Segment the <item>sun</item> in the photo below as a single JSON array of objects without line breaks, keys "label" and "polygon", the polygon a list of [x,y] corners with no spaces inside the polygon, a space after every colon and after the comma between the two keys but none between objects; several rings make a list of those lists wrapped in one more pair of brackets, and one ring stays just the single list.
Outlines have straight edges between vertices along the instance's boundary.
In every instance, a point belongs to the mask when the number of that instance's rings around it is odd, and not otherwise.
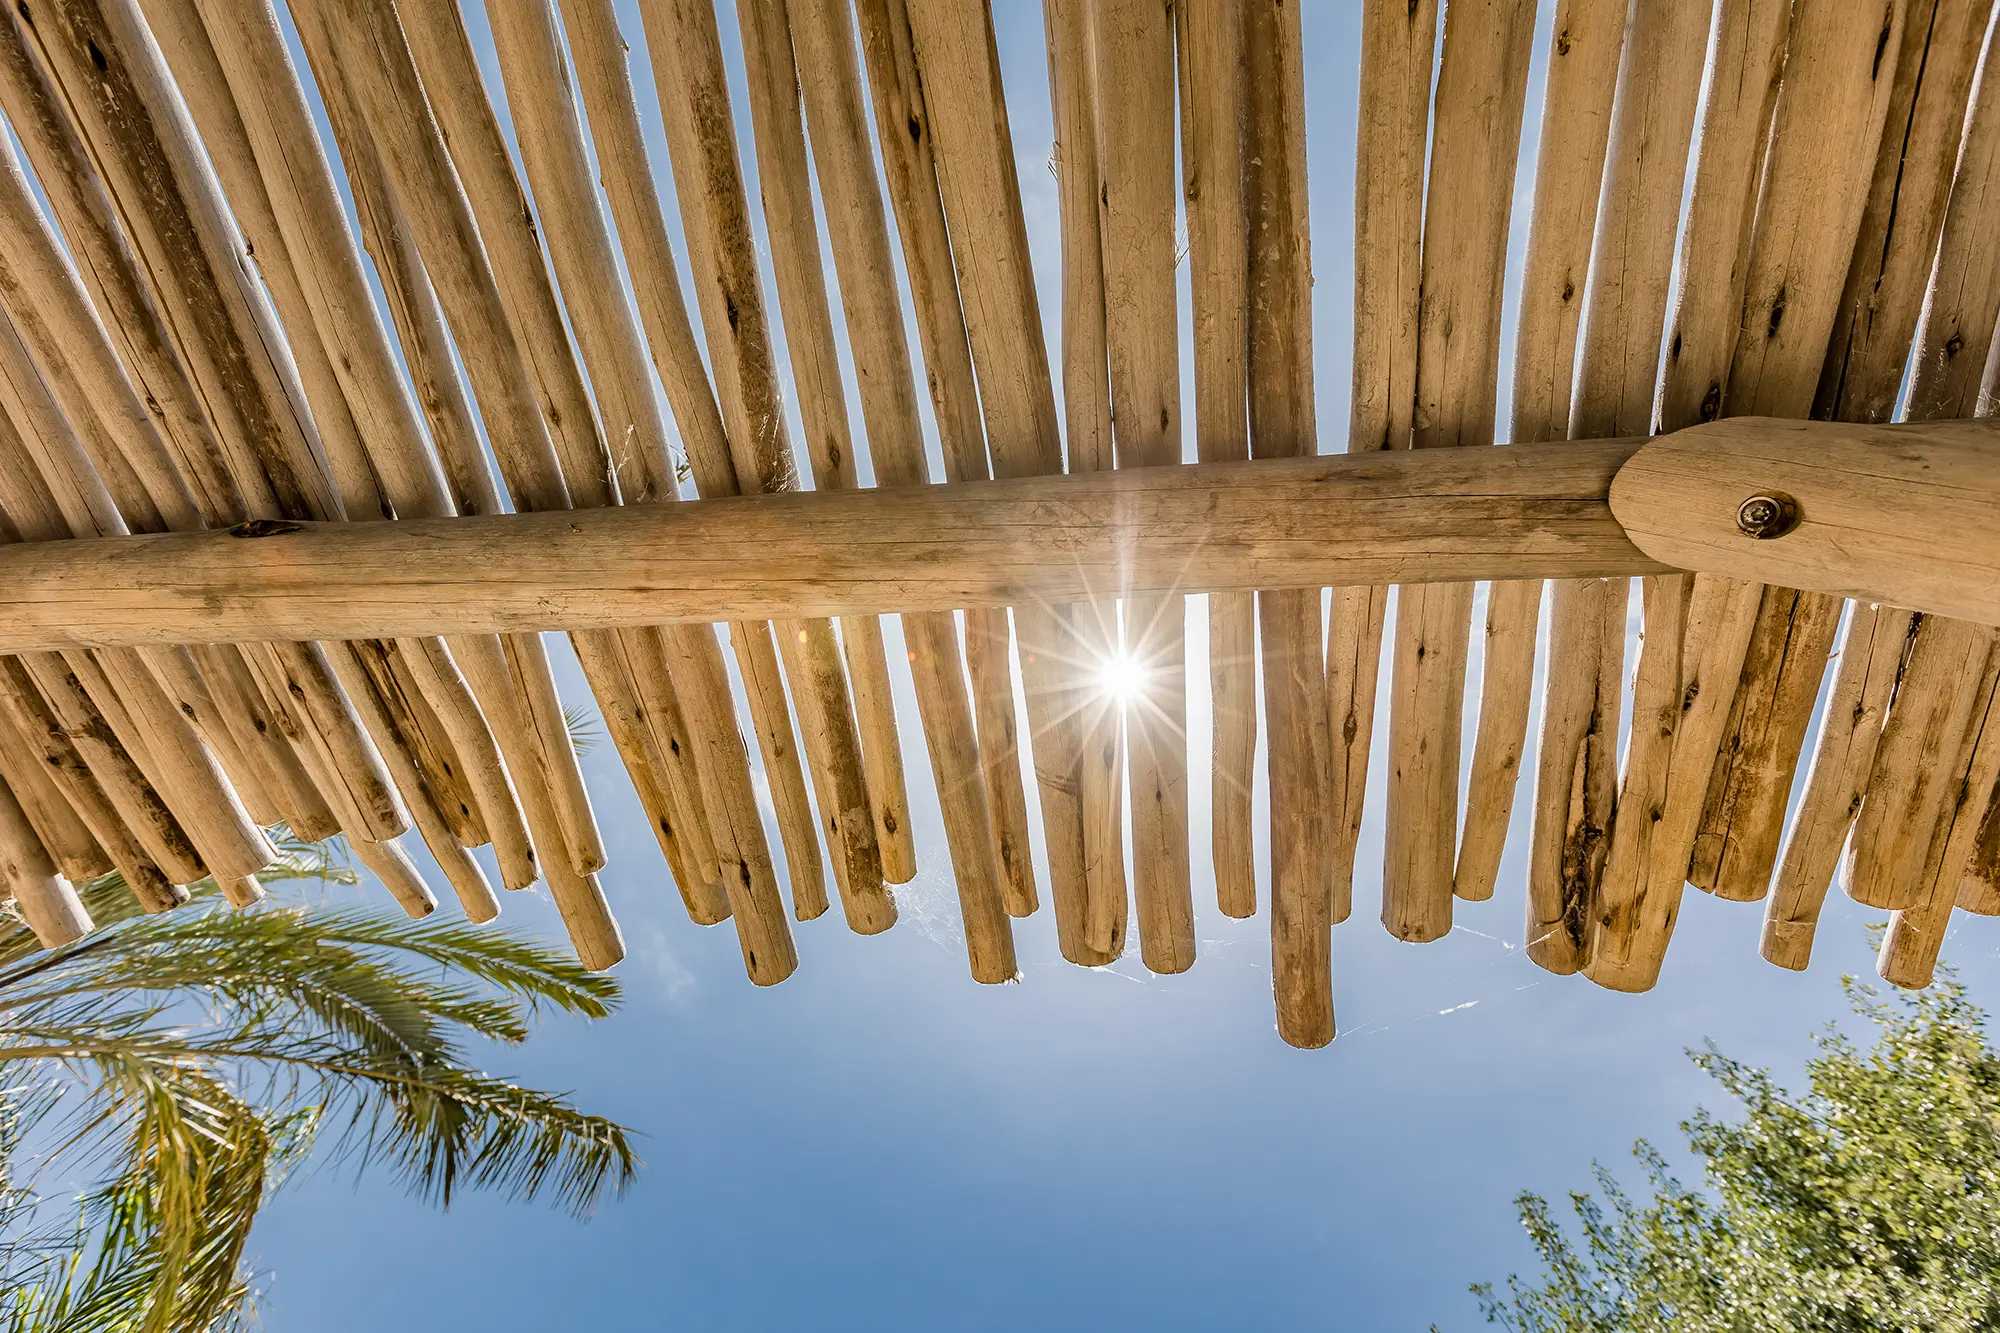
[{"label": "sun", "polygon": [[1120,652],[1110,657],[1101,664],[1097,672],[1097,687],[1104,696],[1121,703],[1136,701],[1144,695],[1149,681],[1149,673],[1144,665],[1131,655]]}]

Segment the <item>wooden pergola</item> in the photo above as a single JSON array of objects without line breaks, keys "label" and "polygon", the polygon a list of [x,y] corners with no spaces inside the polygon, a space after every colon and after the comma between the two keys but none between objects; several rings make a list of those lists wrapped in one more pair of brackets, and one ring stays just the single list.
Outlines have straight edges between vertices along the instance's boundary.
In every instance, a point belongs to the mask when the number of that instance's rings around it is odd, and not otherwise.
[{"label": "wooden pergola", "polygon": [[[1456,900],[1492,897],[1517,797],[1530,812],[1525,949],[1541,967],[1630,991],[1655,983],[1685,886],[1764,906],[1763,957],[1803,969],[1830,885],[1891,914],[1879,970],[1899,986],[1927,985],[1953,910],[2000,915],[2000,428],[2000,274],[2000,88],[1991,0],[1555,0],[1505,426],[1497,421],[1507,249],[1536,22],[1536,0],[1368,1],[1360,34],[1351,414],[1345,452],[1322,453],[1316,432],[1303,50],[1296,0],[1044,0],[1061,227],[1061,348],[1046,347],[989,0],[737,0],[727,40],[710,0],[643,0],[648,71],[631,69],[612,0],[485,0],[503,87],[489,91],[455,1],[259,0],[23,0],[1,16],[0,431],[0,827],[0,878],[45,946],[91,929],[72,884],[116,868],[148,910],[171,910],[203,876],[250,904],[280,821],[308,840],[340,834],[413,916],[438,903],[400,841],[414,830],[472,921],[492,919],[502,899],[468,848],[490,845],[505,890],[545,881],[586,966],[611,967],[625,948],[598,877],[606,856],[540,633],[565,631],[692,920],[735,928],[752,982],[781,982],[799,963],[791,926],[839,905],[855,932],[888,930],[917,861],[901,744],[923,736],[975,979],[1018,976],[1011,921],[1050,906],[1065,959],[1098,967],[1137,947],[1156,973],[1194,965],[1194,856],[1212,859],[1219,911],[1269,914],[1278,1030],[1307,1048],[1334,1037],[1330,930],[1349,916],[1382,667],[1389,682],[1382,924],[1410,942],[1446,935]],[[1190,829],[1186,595],[1207,595],[1212,824]],[[897,721],[881,615],[899,615],[920,716]],[[1476,584],[1489,582],[1475,720],[1465,717]],[[751,123],[738,132],[724,41],[740,42]],[[1144,675],[1129,705],[1099,687],[1113,661]],[[1268,792],[1269,874],[1259,874],[1253,791]],[[784,855],[782,883],[750,761],[755,750]],[[642,125],[657,100],[670,161],[649,158]],[[1192,299],[1192,360],[1181,358],[1180,265]],[[1627,660],[1633,579],[1644,632]]]}]

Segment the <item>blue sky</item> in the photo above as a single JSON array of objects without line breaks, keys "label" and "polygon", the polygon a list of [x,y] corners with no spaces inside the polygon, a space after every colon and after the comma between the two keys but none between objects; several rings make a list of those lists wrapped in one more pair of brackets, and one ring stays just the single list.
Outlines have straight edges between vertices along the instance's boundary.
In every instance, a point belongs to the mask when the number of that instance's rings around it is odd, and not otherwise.
[{"label": "blue sky", "polygon": [[[1354,917],[1334,934],[1339,1037],[1326,1051],[1297,1052],[1278,1041],[1271,1018],[1266,917],[1237,923],[1215,912],[1202,838],[1195,861],[1200,962],[1186,976],[1151,977],[1131,958],[1099,972],[1060,963],[1048,912],[1018,924],[1023,984],[983,988],[969,981],[924,748],[912,731],[905,750],[923,872],[899,893],[903,924],[878,938],[848,934],[837,912],[796,927],[803,963],[794,979],[767,991],[747,984],[732,934],[689,925],[615,755],[603,746],[586,763],[613,861],[603,877],[630,943],[624,1012],[600,1024],[553,1023],[526,1048],[492,1055],[495,1070],[559,1090],[644,1132],[645,1173],[629,1196],[588,1222],[472,1196],[442,1215],[403,1198],[385,1175],[355,1183],[331,1168],[306,1174],[269,1206],[251,1248],[272,1279],[265,1320],[282,1333],[374,1327],[795,1329],[1217,1328],[1470,1329],[1480,1324],[1464,1285],[1530,1265],[1510,1197],[1585,1187],[1593,1157],[1620,1165],[1634,1136],[1674,1142],[1676,1121],[1712,1093],[1681,1052],[1703,1040],[1795,1078],[1815,1028],[1844,1015],[1839,975],[1872,972],[1863,911],[1835,895],[1809,973],[1782,973],[1755,956],[1761,910],[1690,893],[1660,987],[1636,997],[1541,973],[1519,953],[1526,823],[1521,817],[1495,900],[1458,906],[1458,930],[1432,946],[1400,944],[1376,925],[1381,813],[1371,808],[1359,859]],[[1357,4],[1314,0],[1305,6],[1319,400],[1322,447],[1338,448],[1346,419]],[[1056,316],[1055,198],[1039,5],[996,0],[1004,73],[1046,319]],[[1990,992],[2000,948],[1979,923],[1946,942],[1978,999]],[[1191,717],[1194,828],[1206,829],[1206,713],[1198,697]],[[507,923],[559,938],[553,907],[531,892],[507,898]],[[1518,199],[1525,208],[1539,107],[1531,94]],[[646,74],[641,96],[661,171],[667,163]],[[647,71],[637,13],[620,4],[638,71]],[[1198,598],[1190,607],[1191,675],[1202,680]],[[474,0],[467,15],[490,62],[482,12]],[[588,697],[564,653],[567,695]],[[903,679],[900,714],[916,716]]]}]

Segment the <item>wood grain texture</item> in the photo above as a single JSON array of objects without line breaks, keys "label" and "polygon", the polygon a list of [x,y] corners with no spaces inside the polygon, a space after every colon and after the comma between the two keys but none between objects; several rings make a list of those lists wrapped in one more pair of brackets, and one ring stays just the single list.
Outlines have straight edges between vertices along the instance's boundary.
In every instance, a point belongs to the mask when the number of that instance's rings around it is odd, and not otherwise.
[{"label": "wood grain texture", "polygon": [[[1343,911],[1328,832],[1334,808],[1327,798],[1331,751],[1318,583],[1376,582],[1374,579],[1315,579],[1302,591],[1262,579],[1257,600],[1264,656],[1263,676],[1270,811],[1272,985],[1280,1037],[1293,1046],[1310,1049],[1332,1042],[1336,1029],[1332,989],[1331,927]],[[1312,407],[1311,257],[1305,136],[1305,72],[1299,16],[1295,5],[1250,0],[1245,9],[1245,59],[1262,77],[1252,80],[1247,104],[1246,196],[1250,217],[1250,337],[1248,367],[1252,453],[1261,462],[1242,466],[1271,468],[1276,460],[1314,455],[1318,437]]]},{"label": "wood grain texture", "polygon": [[[1901,0],[1878,4],[1801,6],[1794,14],[1745,282],[1742,325],[1721,406],[1724,415],[1806,416],[1811,411],[1871,191],[1875,165],[1897,81],[1908,6]],[[1688,870],[1690,881],[1728,899],[1757,900],[1768,890],[1794,774],[1840,620],[1838,599],[1778,587],[1766,592],[1718,749]]]},{"label": "wood grain texture", "polygon": [[[2000,625],[2000,522],[1990,498],[2000,478],[2000,426],[1980,421],[1876,426],[1734,418],[1659,438],[1639,450],[1611,486],[1611,506],[1633,541],[1663,563]],[[1798,525],[1783,536],[1763,541],[1747,535],[1738,527],[1738,509],[1750,497],[1781,494],[1797,503]]]},{"label": "wood grain texture", "polygon": [[[1625,7],[1614,0],[1567,0],[1558,7],[1552,32],[1537,151],[1535,184],[1516,332],[1509,438],[1516,442],[1536,442],[1566,436],[1576,354],[1626,25]],[[1543,591],[1540,583],[1495,583],[1488,590],[1476,732],[1454,879],[1454,896],[1475,901],[1492,897],[1509,828],[1527,737]],[[1530,939],[1543,933],[1530,924]]]},{"label": "wood grain texture", "polygon": [[[1446,7],[1425,211],[1413,446],[1419,449],[1489,445],[1494,441],[1505,254],[1536,10],[1533,0],[1475,0]],[[1392,934],[1415,943],[1439,938],[1449,931],[1457,840],[1463,700],[1473,589],[1467,584],[1407,584],[1398,592],[1392,674],[1382,920]]]},{"label": "wood grain texture", "polygon": [[[1721,410],[1723,384],[1734,355],[1758,192],[1785,52],[1790,6],[1784,0],[1720,0],[1713,10],[1710,41],[1711,75],[1705,80],[1692,192],[1681,234],[1677,276],[1657,398],[1658,429],[1669,432],[1715,418]],[[1628,918],[1636,930],[1628,957],[1657,966],[1670,940],[1720,738],[1741,666],[1758,600],[1724,580],[1702,577],[1682,580],[1688,619],[1679,643],[1657,630],[1645,636],[1633,680],[1632,717],[1643,721],[1627,754],[1617,805],[1657,812],[1659,817],[1614,830],[1600,883],[1619,896],[1638,895],[1638,908]]]},{"label": "wood grain texture", "polygon": [[[1096,101],[1100,178],[1098,192],[1113,430],[1120,469],[1177,465],[1182,453],[1176,269],[1175,48],[1171,13],[1151,0],[1107,0],[1092,7],[1097,84],[1108,93]],[[1187,701],[1184,598],[1170,595],[1127,600],[1123,606],[1124,652],[1144,677],[1136,697],[1121,704],[1125,715],[1127,795],[1132,834],[1132,885],[1143,960],[1156,974],[1184,972],[1195,960],[1187,791]]]},{"label": "wood grain texture", "polygon": [[[1610,513],[1612,477],[1640,444],[1611,441],[1450,454],[1341,455],[875,491],[815,493],[370,525],[284,524],[259,537],[220,532],[17,545],[0,550],[0,650],[300,637],[304,633],[375,637],[591,628],[783,614],[801,616],[1007,604],[1114,588],[1122,594],[1489,577],[1629,576],[1668,568],[1638,552]],[[1799,424],[1781,430],[1840,433],[1844,428]],[[1714,427],[1754,438],[1756,427]]]},{"label": "wood grain texture", "polygon": [[[1608,140],[1567,424],[1570,438],[1648,434],[1652,428],[1661,339],[1669,302],[1674,243],[1707,37],[1700,6],[1666,6],[1635,11],[1624,45]],[[1635,894],[1607,898],[1601,889],[1615,824],[1630,582],[1602,580],[1555,583],[1551,597],[1550,640],[1530,853],[1530,956],[1544,966],[1634,984],[1621,965]],[[1686,607],[1684,586],[1674,581],[1646,589],[1647,641],[1658,647],[1679,646]],[[1634,745],[1659,744],[1660,715],[1643,719],[1634,713]],[[1652,669],[1678,678],[1679,661],[1655,654]],[[1611,950],[1603,965],[1593,965],[1599,942]],[[1641,812],[1637,834],[1647,835],[1651,821]]]},{"label": "wood grain texture", "polygon": [[[1354,335],[1347,450],[1353,453],[1409,447],[1414,414],[1421,284],[1421,223],[1437,21],[1436,0],[1421,0],[1402,13],[1382,4],[1364,10],[1356,153]],[[1328,853],[1335,920],[1344,920],[1351,909],[1352,885],[1372,748],[1388,587],[1335,587],[1328,621],[1325,666],[1329,728],[1325,799],[1333,822]],[[1261,181],[1266,175],[1246,150],[1246,177]],[[1250,80],[1250,94],[1255,99],[1261,81]]]},{"label": "wood grain texture", "polygon": [[[1204,462],[1248,458],[1247,382],[1248,246],[1243,160],[1246,77],[1242,0],[1195,0],[1173,9],[1179,81],[1182,192],[1188,235],[1197,442]],[[1211,725],[1210,840],[1218,906],[1227,915],[1240,918],[1254,914],[1257,902],[1253,826],[1257,646],[1254,597],[1216,593],[1208,598],[1207,617]]]}]

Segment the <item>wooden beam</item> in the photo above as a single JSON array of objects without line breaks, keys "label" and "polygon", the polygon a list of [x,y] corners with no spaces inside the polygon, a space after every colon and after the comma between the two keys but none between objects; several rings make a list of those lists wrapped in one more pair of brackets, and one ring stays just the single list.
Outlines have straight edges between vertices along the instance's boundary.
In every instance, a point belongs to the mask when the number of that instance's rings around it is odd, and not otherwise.
[{"label": "wooden beam", "polygon": [[1179,466],[876,491],[762,495],[598,511],[562,511],[360,525],[272,522],[205,534],[165,534],[12,546],[0,552],[0,652],[99,645],[481,633],[1059,602],[1088,596],[1507,577],[1619,576],[1661,571],[1622,535],[1607,504],[1612,476],[1638,444],[1606,442],[1427,454],[1358,455]]},{"label": "wooden beam", "polygon": [[[2000,512],[1992,501],[2000,480],[2000,427],[1986,420],[1891,427],[1735,418],[1655,440],[1637,453],[1612,487],[1612,509],[1637,545],[1665,564],[1909,608],[1990,625],[2000,624]],[[1762,538],[1745,533],[1765,509],[1776,511]]]}]

